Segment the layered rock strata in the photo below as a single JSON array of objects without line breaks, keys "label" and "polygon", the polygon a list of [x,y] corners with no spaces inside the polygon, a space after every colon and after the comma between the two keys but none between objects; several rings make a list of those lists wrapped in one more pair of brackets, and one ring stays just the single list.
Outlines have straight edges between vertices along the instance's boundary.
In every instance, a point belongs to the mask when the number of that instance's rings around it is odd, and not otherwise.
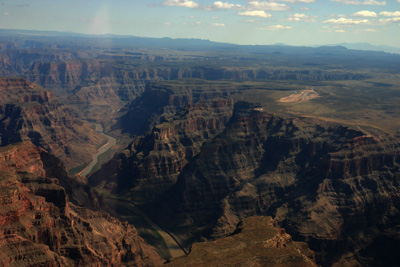
[{"label": "layered rock strata", "polygon": [[90,210],[71,203],[64,188],[58,184],[58,179],[48,177],[45,163],[41,161],[41,154],[47,152],[28,143],[22,143],[0,149],[0,156],[0,265],[5,266],[159,266],[163,262],[157,254],[138,236],[135,228],[106,214]]},{"label": "layered rock strata", "polygon": [[249,216],[268,214],[276,217],[276,221],[298,240],[306,240],[316,252],[319,262],[328,265],[338,262],[354,262],[371,264],[385,262],[385,252],[381,250],[371,257],[365,252],[375,248],[383,239],[394,246],[393,251],[399,243],[398,228],[400,224],[400,194],[398,187],[400,180],[400,148],[398,139],[384,134],[377,136],[368,136],[361,132],[332,123],[302,118],[282,118],[255,111],[253,107],[245,103],[236,103],[233,117],[225,130],[210,141],[204,143],[199,154],[180,172],[176,183],[150,214],[190,244],[200,236],[207,237],[219,237],[232,233],[240,220]]},{"label": "layered rock strata", "polygon": [[97,150],[106,140],[103,136],[99,134],[86,122],[75,117],[69,109],[64,106],[55,98],[53,94],[32,83],[20,78],[0,78],[0,145],[3,146],[16,142],[25,141],[29,140],[60,158],[65,164],[70,169],[91,161],[93,155]]},{"label": "layered rock strata", "polygon": [[[142,104],[131,117],[137,116],[138,118],[132,131],[143,132],[146,125],[151,125],[151,120],[162,120],[153,129],[142,137],[137,138],[125,151],[116,154],[112,160],[106,164],[89,178],[90,185],[107,189],[117,194],[124,194],[137,204],[145,204],[155,200],[172,185],[176,182],[177,177],[187,163],[200,152],[202,144],[222,131],[232,115],[233,103],[224,92],[203,93],[199,94],[194,93],[189,96],[184,96],[166,91],[150,91],[140,97]],[[152,117],[158,112],[151,112],[154,108],[149,104],[153,101],[161,106],[153,107],[159,109],[161,118]],[[157,101],[157,95],[161,100]],[[147,118],[147,114],[153,114]],[[143,126],[139,127],[142,121]]]},{"label": "layered rock strata", "polygon": [[[58,97],[63,98],[65,104],[75,108],[76,112],[82,117],[109,125],[115,119],[119,116],[119,112],[127,104],[143,93],[146,86],[151,82],[170,80],[195,79],[210,80],[230,80],[234,81],[251,80],[298,80],[315,81],[338,80],[355,80],[367,78],[366,74],[344,72],[339,70],[335,71],[323,71],[311,68],[307,70],[289,67],[277,67],[255,68],[251,66],[247,69],[198,66],[196,62],[192,62],[186,67],[182,67],[172,63],[161,66],[157,64],[144,65],[138,60],[134,66],[130,60],[86,59],[77,59],[75,60],[45,62],[41,61],[33,64],[30,70],[24,73],[24,77],[55,93]],[[219,59],[215,59],[217,63]]]}]

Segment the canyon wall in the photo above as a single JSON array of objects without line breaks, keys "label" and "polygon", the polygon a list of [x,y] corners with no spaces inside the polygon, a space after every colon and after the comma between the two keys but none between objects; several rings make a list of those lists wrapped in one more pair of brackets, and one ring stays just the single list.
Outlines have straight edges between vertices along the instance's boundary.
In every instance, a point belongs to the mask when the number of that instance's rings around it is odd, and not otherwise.
[{"label": "canyon wall", "polygon": [[[47,163],[42,160],[44,150],[36,147],[28,142],[0,148],[0,234],[1,238],[0,247],[0,265],[9,266],[128,266],[160,266],[163,261],[138,235],[135,228],[108,215],[100,212],[96,212],[70,202],[66,191],[59,183],[58,179],[48,175]],[[53,164],[50,173],[54,173],[56,168]]]},{"label": "canyon wall", "polygon": [[212,238],[223,236],[233,232],[238,222],[247,216],[268,214],[274,216],[277,223],[283,227],[297,240],[307,241],[311,248],[316,251],[318,261],[325,265],[330,265],[336,262],[356,261],[371,264],[390,263],[399,257],[387,258],[381,249],[372,256],[365,252],[370,250],[383,240],[395,245],[399,242],[398,236],[394,234],[400,222],[399,217],[400,148],[398,139],[383,133],[378,136],[367,136],[363,133],[333,123],[303,118],[284,118],[254,111],[252,105],[240,102],[236,104],[233,117],[224,131],[211,140],[204,143],[199,154],[185,166],[179,175],[176,183],[153,208],[150,213],[155,219],[190,243],[202,236]]},{"label": "canyon wall", "polygon": [[30,140],[36,145],[41,147],[52,153],[61,159],[69,169],[82,165],[91,161],[93,155],[97,150],[106,140],[103,136],[99,134],[86,122],[74,116],[73,112],[59,102],[53,93],[44,90],[39,86],[24,79],[20,78],[0,78],[0,134],[1,146],[17,142]]},{"label": "canyon wall", "polygon": [[[207,92],[196,92],[195,87],[189,86],[184,94],[167,90],[149,89],[140,97],[135,100],[134,108],[127,114],[122,123],[131,134],[140,135],[129,146],[125,151],[116,154],[111,161],[103,165],[101,169],[89,177],[89,184],[108,189],[117,194],[126,194],[137,204],[144,204],[155,200],[175,183],[179,174],[187,163],[199,153],[204,142],[212,138],[222,131],[232,114],[233,103],[227,92],[211,89]],[[135,124],[127,124],[133,120]]]}]

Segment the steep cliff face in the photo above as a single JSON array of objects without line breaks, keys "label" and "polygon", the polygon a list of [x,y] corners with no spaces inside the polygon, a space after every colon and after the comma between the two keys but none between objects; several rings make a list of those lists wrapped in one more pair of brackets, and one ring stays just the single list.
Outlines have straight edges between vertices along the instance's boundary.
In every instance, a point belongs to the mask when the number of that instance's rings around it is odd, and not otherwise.
[{"label": "steep cliff face", "polygon": [[120,60],[88,59],[82,59],[62,61],[58,60],[49,60],[46,62],[40,61],[32,65],[31,69],[24,75],[31,81],[53,90],[69,92],[77,89],[76,86],[86,86],[86,82],[97,82],[106,77],[111,78],[117,81],[125,81],[121,84],[132,84],[139,81],[151,81],[168,80],[191,79],[218,80],[244,80],[249,79],[272,80],[302,80],[313,81],[336,80],[347,80],[362,79],[366,77],[364,74],[345,72],[338,70],[330,71],[318,70],[313,68],[303,69],[288,67],[272,67],[260,68],[249,67],[249,69],[209,67],[200,66],[177,67],[173,64],[161,67],[154,63],[152,68],[139,64],[136,68],[129,64],[129,61]]},{"label": "steep cliff face", "polygon": [[150,81],[168,79],[169,74],[157,69],[146,69],[148,68],[135,69],[129,65],[125,65],[123,61],[119,62],[104,60],[99,60],[91,59],[89,60],[79,60],[62,62],[40,63],[34,64],[31,69],[25,75],[29,80],[35,82],[52,91],[58,96],[65,98],[65,103],[76,108],[76,112],[82,116],[100,122],[104,122],[108,125],[118,114],[117,112],[136,97],[143,93],[146,84]]},{"label": "steep cliff face", "polygon": [[200,153],[182,170],[175,185],[151,212],[153,216],[190,242],[194,234],[210,237],[222,236],[233,232],[237,223],[243,218],[256,214],[269,214],[275,216],[278,223],[286,228],[288,232],[298,240],[306,240],[317,253],[318,260],[324,264],[331,264],[342,259],[349,258],[372,263],[385,260],[377,256],[373,259],[361,259],[363,250],[384,238],[390,239],[393,244],[398,244],[399,239],[392,234],[399,225],[399,210],[400,148],[398,140],[389,136],[366,136],[361,132],[337,125],[315,120],[282,118],[255,111],[250,106],[238,102],[232,119],[226,129],[211,141],[204,143]]},{"label": "steep cliff face", "polygon": [[[65,189],[59,185],[58,179],[47,177],[46,163],[41,160],[42,155],[45,151],[34,146],[30,143],[22,143],[0,149],[0,234],[1,238],[0,247],[0,265],[9,266],[83,266],[157,266],[162,264],[162,259],[138,236],[134,227],[119,221],[105,214],[74,205],[70,202]],[[54,173],[54,165],[50,171]]]},{"label": "steep cliff face", "polygon": [[92,129],[89,124],[75,117],[70,110],[66,108],[49,92],[44,90],[38,86],[21,78],[0,78],[0,135],[1,145],[4,146],[16,142],[29,140],[60,158],[65,164],[70,169],[91,161],[92,155],[96,152],[98,147],[107,140]]},{"label": "steep cliff face", "polygon": [[272,217],[249,217],[239,224],[233,235],[213,241],[193,244],[189,255],[174,259],[165,266],[264,266],[317,266],[315,262],[314,254],[308,247],[306,243],[298,242],[293,242],[291,236],[286,233],[284,229],[274,227]]},{"label": "steep cliff face", "polygon": [[172,63],[160,66],[156,64],[144,65],[138,59],[137,66],[133,66],[130,61],[122,59],[118,60],[96,59],[81,59],[65,61],[45,62],[41,61],[34,64],[23,76],[30,80],[55,93],[57,97],[62,97],[66,105],[73,106],[78,114],[86,118],[109,125],[119,115],[118,111],[138,96],[142,94],[149,82],[168,80],[195,79],[213,80],[230,80],[239,81],[251,79],[262,80],[303,80],[310,81],[343,80],[363,79],[367,75],[338,71],[324,71],[313,69],[302,69],[286,67],[273,67],[262,69],[251,67],[244,69],[233,68],[199,67],[194,61],[186,67],[177,66]]},{"label": "steep cliff face", "polygon": [[3,76],[13,77],[14,76],[19,76],[30,70],[33,65],[39,62],[57,62],[79,58],[93,57],[98,53],[89,51],[80,51],[64,50],[53,48],[36,47],[33,45],[26,44],[22,45],[24,47],[15,47],[19,44],[14,43],[14,47],[9,43],[2,44],[5,45],[5,49],[0,49],[0,75]]},{"label": "steep cliff face", "polygon": [[[184,167],[194,156],[198,154],[203,143],[212,138],[222,131],[232,114],[233,104],[225,92],[193,93],[183,96],[175,92],[158,90],[149,90],[136,100],[140,105],[129,114],[130,118],[137,117],[131,129],[132,133],[141,133],[155,121],[163,121],[155,125],[152,130],[143,136],[136,139],[124,152],[116,154],[112,160],[106,164],[89,178],[89,183],[93,186],[98,186],[109,189],[116,193],[128,194],[131,200],[138,204],[142,204],[154,201],[172,185],[176,182],[177,177]],[[154,112],[156,108],[158,112]]]},{"label": "steep cliff face", "polygon": [[[222,88],[214,85],[196,85],[196,82],[182,82],[172,85],[165,83],[152,83],[148,85],[142,95],[130,103],[125,114],[117,120],[117,123],[111,128],[120,129],[133,135],[140,136],[153,129],[156,124],[160,124],[163,120],[167,120],[173,121],[172,116],[183,108],[187,107],[202,101],[206,101],[223,98],[229,98],[233,90],[230,91],[226,88]],[[212,105],[208,107],[212,113]]]},{"label": "steep cliff face", "polygon": [[40,61],[32,65],[31,69],[25,73],[25,77],[29,80],[54,91],[60,93],[74,93],[83,89],[82,94],[89,90],[91,86],[98,87],[97,90],[101,90],[101,86],[117,84],[122,88],[113,87],[121,98],[125,97],[130,93],[137,94],[143,88],[138,88],[146,81],[174,80],[185,79],[224,80],[246,80],[250,79],[271,80],[300,80],[313,81],[336,80],[347,80],[362,79],[366,77],[364,74],[337,71],[323,71],[310,68],[306,69],[272,67],[263,69],[251,68],[247,70],[235,68],[193,67],[182,68],[173,65],[160,67],[155,64],[153,68],[140,65],[134,67],[124,60],[115,61],[100,59],[81,59],[77,60],[64,61],[54,60],[47,62]]}]

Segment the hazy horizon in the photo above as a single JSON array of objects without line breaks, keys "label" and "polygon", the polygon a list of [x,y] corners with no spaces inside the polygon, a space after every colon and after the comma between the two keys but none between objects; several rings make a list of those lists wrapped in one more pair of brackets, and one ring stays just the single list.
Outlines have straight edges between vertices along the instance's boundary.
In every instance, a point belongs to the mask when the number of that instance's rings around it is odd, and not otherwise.
[{"label": "hazy horizon", "polygon": [[9,29],[73,32],[87,34],[102,34],[131,35],[145,37],[195,38],[227,43],[257,45],[266,45],[280,43],[298,46],[327,45],[341,43],[369,43],[375,45],[384,45],[400,47],[400,38],[392,38],[400,32],[400,0],[385,1],[369,0],[279,0],[261,1],[247,0],[227,1],[156,0],[148,1],[141,0],[95,1],[80,2],[76,0],[67,2],[43,0],[32,1],[24,0],[2,0],[0,4],[0,23],[2,28]]}]

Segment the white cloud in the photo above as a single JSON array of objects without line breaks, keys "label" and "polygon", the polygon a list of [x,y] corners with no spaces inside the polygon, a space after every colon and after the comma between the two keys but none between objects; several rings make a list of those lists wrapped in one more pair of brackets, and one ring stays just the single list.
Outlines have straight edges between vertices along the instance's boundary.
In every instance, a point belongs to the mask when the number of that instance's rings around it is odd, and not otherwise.
[{"label": "white cloud", "polygon": [[171,23],[169,22],[165,22],[164,25],[167,26],[171,26]]},{"label": "white cloud", "polygon": [[356,5],[378,5],[382,6],[386,5],[386,1],[368,0],[332,0],[330,1],[336,2],[343,3],[341,4]]},{"label": "white cloud", "polygon": [[340,29],[341,30],[336,30],[337,33],[345,33],[345,31]]},{"label": "white cloud", "polygon": [[289,26],[275,25],[271,25],[273,26],[269,26],[264,28],[256,28],[259,30],[289,30],[293,28]]},{"label": "white cloud", "polygon": [[362,31],[369,32],[377,32],[377,30],[373,29],[366,29]]},{"label": "white cloud", "polygon": [[3,12],[4,17],[5,16],[9,16],[9,12]]},{"label": "white cloud", "polygon": [[371,11],[364,10],[362,11],[357,12],[353,14],[352,15],[352,16],[359,17],[377,17],[377,14],[375,12]]},{"label": "white cloud", "polygon": [[385,19],[381,19],[378,21],[385,24],[388,23],[395,23],[400,22],[400,17],[391,17],[393,18]]},{"label": "white cloud", "polygon": [[391,12],[385,11],[381,12],[380,11],[380,15],[390,17],[396,17],[400,16],[400,11]]},{"label": "white cloud", "polygon": [[309,8],[303,7],[301,8],[300,9],[300,10],[305,11],[309,11],[311,9]]},{"label": "white cloud", "polygon": [[238,4],[231,4],[227,2],[217,1],[211,5],[205,8],[209,10],[222,9],[238,9],[242,8],[242,5]]},{"label": "white cloud", "polygon": [[238,15],[243,16],[257,17],[268,18],[272,16],[271,14],[264,12],[266,11],[259,10],[255,10],[253,11],[249,11],[239,12]]},{"label": "white cloud", "polygon": [[199,7],[199,4],[196,2],[188,0],[167,0],[163,2],[163,5],[170,6],[175,6],[191,8],[195,8]]},{"label": "white cloud", "polygon": [[225,27],[226,25],[222,23],[211,23],[212,26],[217,27]]},{"label": "white cloud", "polygon": [[316,20],[317,16],[309,16],[304,14],[296,13],[297,14],[293,14],[289,15],[287,21],[296,22],[301,22],[299,21],[306,22],[316,22]]},{"label": "white cloud", "polygon": [[217,16],[213,16],[212,19],[219,19],[219,17]]},{"label": "white cloud", "polygon": [[283,11],[290,10],[290,6],[289,8],[286,4],[281,4],[277,3],[262,1],[253,1],[253,0],[248,3],[248,9],[257,10],[279,11]]},{"label": "white cloud", "polygon": [[323,22],[324,23],[334,24],[345,25],[350,25],[365,24],[369,22],[367,19],[360,20],[356,20],[347,18],[340,18],[338,19],[330,19]]}]

